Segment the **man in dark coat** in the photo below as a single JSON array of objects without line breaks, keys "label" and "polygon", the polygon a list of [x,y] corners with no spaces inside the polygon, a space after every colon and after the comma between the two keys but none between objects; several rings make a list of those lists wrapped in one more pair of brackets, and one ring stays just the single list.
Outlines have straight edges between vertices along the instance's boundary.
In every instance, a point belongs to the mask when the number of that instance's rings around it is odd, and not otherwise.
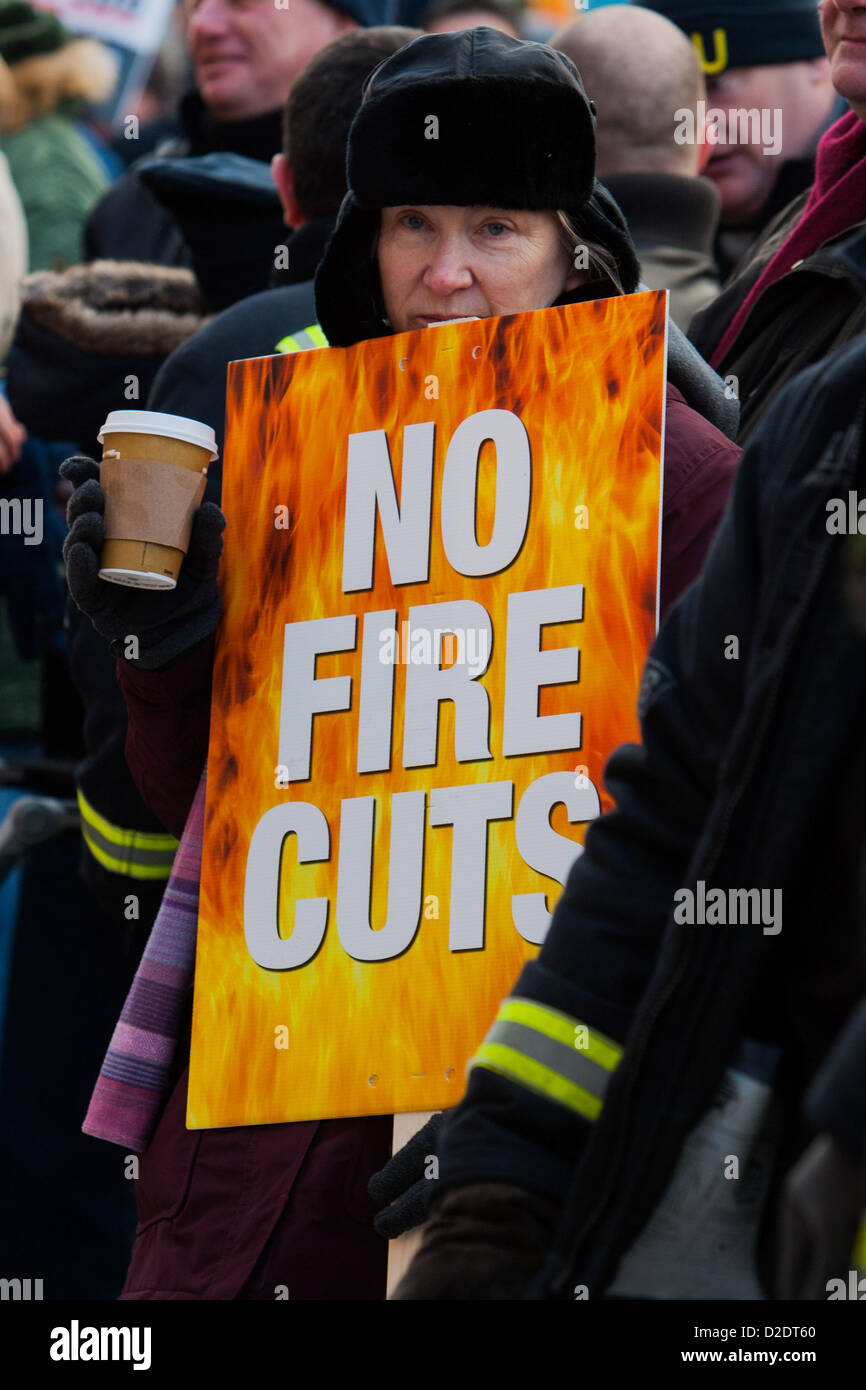
[{"label": "man in dark coat", "polygon": [[800,371],[859,334],[866,326],[866,58],[866,7],[841,0],[824,0],[819,13],[834,86],[852,108],[825,133],[818,147],[814,186],[775,218],[715,301],[692,321],[688,334],[704,357],[738,389],[742,410],[740,442],[747,441],[780,388]]},{"label": "man in dark coat", "polygon": [[[766,1297],[773,1292],[774,1212],[784,1177],[815,1133],[802,1114],[804,1095],[824,1064],[825,1088],[809,1095],[812,1123],[834,1138],[810,1199],[846,1218],[832,1276],[846,1276],[864,1193],[863,1099],[846,1119],[845,1093],[862,1092],[864,966],[858,942],[859,869],[866,827],[866,643],[845,597],[846,573],[858,556],[856,494],[866,489],[866,346],[860,341],[798,378],[776,401],[743,457],[732,497],[701,577],[668,615],[646,663],[640,699],[642,743],[621,747],[609,761],[606,780],[617,807],[591,826],[538,958],[526,966],[472,1065],[467,1096],[444,1123],[433,1219],[398,1297],[424,1298]],[[768,1084],[776,1111],[772,1128],[724,1135],[718,1115],[756,1091],[749,1060],[775,1053]],[[761,912],[733,910],[746,892],[760,896]],[[751,1166],[745,1153],[754,1136],[761,1162]]]},{"label": "man in dark coat", "polygon": [[[343,31],[390,21],[392,0],[340,0],[339,5],[320,0],[292,0],[291,9],[272,4],[233,5],[227,0],[187,0],[188,37],[197,87],[184,98],[180,110],[181,134],[155,152],[177,158],[225,151],[268,162],[281,150],[283,109],[292,86],[315,53]],[[190,259],[182,235],[172,216],[144,186],[134,167],[117,181],[94,208],[85,230],[85,255],[88,260],[104,258],[156,262],[168,265],[190,265]]]},{"label": "man in dark coat", "polygon": [[[724,124],[717,127],[724,138],[711,147],[706,173],[718,189],[723,214],[715,248],[720,278],[724,281],[768,223],[813,182],[815,154],[819,138],[846,109],[844,98],[834,93],[821,39],[816,0],[683,0],[645,0],[645,5],[673,21],[692,39],[707,79],[707,108],[721,113]],[[743,138],[738,112],[756,112],[747,125],[748,139]],[[738,122],[738,135],[732,136],[730,120]]]}]

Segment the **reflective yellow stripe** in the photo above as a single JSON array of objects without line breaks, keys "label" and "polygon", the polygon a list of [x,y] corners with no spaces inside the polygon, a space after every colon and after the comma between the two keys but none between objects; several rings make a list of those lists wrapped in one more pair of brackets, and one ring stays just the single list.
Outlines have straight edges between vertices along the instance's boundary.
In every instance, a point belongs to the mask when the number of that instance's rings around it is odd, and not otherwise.
[{"label": "reflective yellow stripe", "polygon": [[623,1055],[623,1050],[614,1040],[560,1011],[526,998],[512,997],[503,1002],[496,1019],[469,1067],[481,1066],[572,1110],[591,1121],[600,1113],[608,1084]]},{"label": "reflective yellow stripe", "polygon": [[558,1011],[518,997],[512,997],[504,1002],[496,1019],[521,1023],[538,1031],[570,1048],[575,1048],[576,1028],[586,1028],[587,1045],[579,1048],[583,1056],[596,1063],[607,1071],[614,1071],[622,1056],[622,1048],[601,1033]]},{"label": "reflective yellow stripe", "polygon": [[303,329],[299,330],[296,335],[287,335],[276,344],[274,351],[278,353],[290,353],[315,348],[328,347],[329,343],[323,331],[317,322]]},{"label": "reflective yellow stripe", "polygon": [[852,1262],[859,1272],[866,1273],[866,1212],[863,1213],[852,1253]]},{"label": "reflective yellow stripe", "polygon": [[101,815],[87,800],[79,787],[77,792],[80,811],[83,817],[97,828],[105,837],[119,846],[134,846],[154,850],[169,850],[173,853],[177,848],[179,841],[167,832],[148,832],[137,830],[130,830],[115,826]]},{"label": "reflective yellow stripe", "polygon": [[101,865],[112,872],[144,880],[168,880],[179,841],[167,833],[143,831],[116,826],[95,810],[79,788],[77,794],[82,823],[82,834],[90,852]]},{"label": "reflective yellow stripe", "polygon": [[469,1064],[470,1068],[478,1065],[490,1070],[572,1110],[589,1120],[595,1120],[600,1112],[602,1101],[551,1069],[504,1045],[486,1042]]}]

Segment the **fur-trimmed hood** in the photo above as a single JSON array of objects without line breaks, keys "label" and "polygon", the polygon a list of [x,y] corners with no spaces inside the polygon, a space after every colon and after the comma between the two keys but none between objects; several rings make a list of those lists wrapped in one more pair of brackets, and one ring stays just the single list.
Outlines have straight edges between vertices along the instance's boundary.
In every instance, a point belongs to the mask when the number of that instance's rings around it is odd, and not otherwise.
[{"label": "fur-trimmed hood", "polygon": [[97,432],[110,410],[145,406],[154,380],[166,357],[195,333],[204,323],[200,290],[191,270],[130,262],[97,261],[58,272],[36,272],[24,280],[22,309],[8,359],[7,382],[9,400],[16,415],[29,431],[42,438],[72,441],[85,452],[98,456]]},{"label": "fur-trimmed hood", "polygon": [[24,279],[21,315],[39,326],[85,352],[108,356],[126,352],[164,357],[189,338],[205,321],[201,293],[192,270],[131,262],[97,261],[58,272],[42,271],[30,275]]},{"label": "fur-trimmed hood", "polygon": [[74,39],[59,50],[24,59],[10,67],[0,59],[0,132],[9,132],[18,129],[32,121],[70,103],[99,104],[111,96],[117,80],[116,59],[107,47],[92,39]]}]

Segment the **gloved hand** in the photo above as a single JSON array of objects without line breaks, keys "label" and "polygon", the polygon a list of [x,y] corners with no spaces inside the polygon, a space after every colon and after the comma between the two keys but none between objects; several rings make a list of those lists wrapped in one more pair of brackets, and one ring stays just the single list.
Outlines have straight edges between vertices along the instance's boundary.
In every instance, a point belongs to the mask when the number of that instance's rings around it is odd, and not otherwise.
[{"label": "gloved hand", "polygon": [[[147,670],[161,668],[215,631],[222,607],[217,578],[225,516],[214,503],[204,502],[194,514],[189,547],[175,589],[158,591],[139,589],[110,583],[99,578],[100,554],[104,539],[104,493],[99,483],[99,465],[87,456],[75,456],[62,462],[59,473],[76,487],[67,505],[67,522],[70,528],[63,547],[69,590],[78,608],[88,616],[97,632],[109,642],[116,656],[125,656],[132,666]],[[134,660],[126,654],[129,636],[138,638],[138,656]]]},{"label": "gloved hand", "polygon": [[519,1186],[501,1181],[461,1185],[446,1191],[438,1201],[427,1224],[419,1251],[391,1297],[393,1301],[488,1300],[520,1300],[544,1261],[553,1242],[560,1209],[557,1204]]},{"label": "gloved hand", "polygon": [[775,1298],[787,1300],[826,1300],[828,1282],[834,1278],[847,1278],[865,1196],[861,1172],[829,1135],[821,1135],[811,1143],[785,1179],[779,1212],[775,1288]]},{"label": "gloved hand", "polygon": [[379,1235],[386,1239],[393,1239],[425,1222],[437,1189],[438,1163],[428,1165],[428,1160],[436,1156],[438,1136],[443,1122],[443,1112],[436,1112],[389,1161],[382,1170],[372,1176],[368,1184],[368,1191],[373,1201],[383,1208],[374,1220],[374,1227]]}]

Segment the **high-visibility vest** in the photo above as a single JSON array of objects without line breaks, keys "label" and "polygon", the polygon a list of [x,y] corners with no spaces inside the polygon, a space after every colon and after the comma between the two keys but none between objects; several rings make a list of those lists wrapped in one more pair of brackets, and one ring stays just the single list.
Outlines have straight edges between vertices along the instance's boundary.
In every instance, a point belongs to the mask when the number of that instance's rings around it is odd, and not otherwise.
[{"label": "high-visibility vest", "polygon": [[114,824],[98,812],[88,801],[79,787],[77,793],[83,837],[91,854],[98,863],[111,872],[142,880],[168,880],[179,841],[166,832],[152,832],[124,828]]},{"label": "high-visibility vest", "polygon": [[317,322],[309,326],[283,338],[276,345],[274,351],[280,353],[287,353],[315,348],[328,347],[329,343],[324,333]]}]

